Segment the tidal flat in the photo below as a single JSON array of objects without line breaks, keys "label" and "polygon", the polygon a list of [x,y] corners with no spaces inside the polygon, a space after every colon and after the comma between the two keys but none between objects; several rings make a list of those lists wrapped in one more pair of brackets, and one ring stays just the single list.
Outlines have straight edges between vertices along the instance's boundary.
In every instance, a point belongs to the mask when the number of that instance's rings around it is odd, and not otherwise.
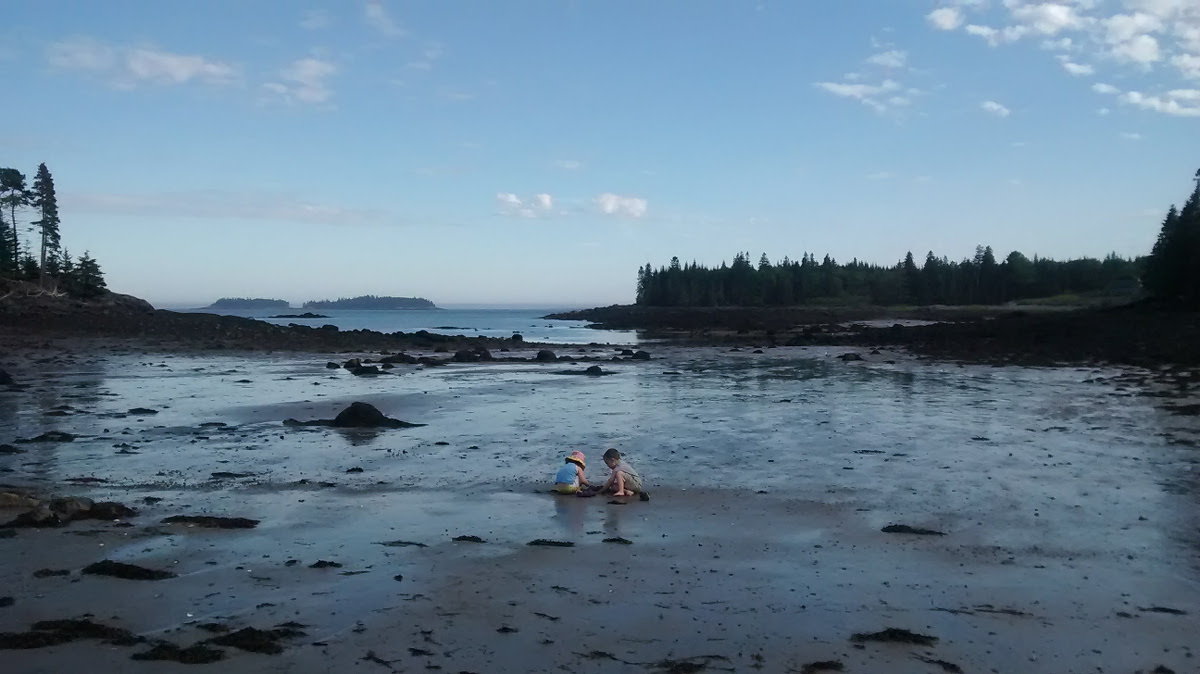
[{"label": "tidal flat", "polygon": [[[817,671],[820,663],[852,672],[1188,672],[1200,669],[1194,650],[1200,620],[1200,390],[1191,371],[1115,367],[1000,367],[915,358],[901,351],[854,349],[864,360],[843,361],[844,347],[721,348],[644,345],[653,359],[599,363],[608,376],[566,376],[584,363],[454,363],[439,367],[400,365],[379,376],[360,377],[326,364],[378,354],[173,352],[75,340],[7,350],[0,363],[17,384],[0,392],[0,491],[14,495],[0,515],[7,522],[30,508],[16,498],[81,497],[136,508],[136,515],[0,530],[0,641],[7,672],[162,671],[164,663],[133,656],[202,661],[219,657],[222,671],[520,671]],[[585,452],[592,481],[606,476],[600,456],[607,447],[618,448],[644,476],[649,502],[549,494],[551,475],[572,449]],[[420,427],[381,430],[285,426],[284,420],[329,419],[356,400]],[[81,572],[105,559],[174,575],[150,581]],[[164,520],[178,515],[257,519],[251,527],[222,529]],[[67,628],[38,622],[80,618],[121,632]],[[571,346],[556,353],[610,357],[621,348]],[[538,538],[574,546],[529,546]]]}]

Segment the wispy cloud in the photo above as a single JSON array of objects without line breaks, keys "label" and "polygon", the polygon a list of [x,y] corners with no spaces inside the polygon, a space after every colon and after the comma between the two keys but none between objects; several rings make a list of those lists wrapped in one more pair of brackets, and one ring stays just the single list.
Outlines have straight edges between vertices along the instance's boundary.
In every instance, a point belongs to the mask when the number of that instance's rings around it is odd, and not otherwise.
[{"label": "wispy cloud", "polygon": [[985,111],[998,117],[1004,118],[1010,116],[1011,112],[1007,107],[995,101],[988,100],[982,103],[980,107]]},{"label": "wispy cloud", "polygon": [[318,30],[330,26],[330,18],[327,11],[319,9],[310,9],[304,11],[299,25],[306,30]]},{"label": "wispy cloud", "polygon": [[230,64],[196,55],[177,54],[152,47],[133,47],[108,44],[91,38],[75,37],[51,44],[47,50],[46,57],[51,66],[64,70],[79,72],[98,78],[119,89],[132,89],[142,85],[180,85],[197,82],[217,87],[236,83],[240,77],[238,69]]},{"label": "wispy cloud", "polygon": [[870,56],[866,61],[869,64],[891,69],[899,69],[905,67],[907,60],[907,53],[899,50],[891,50]]},{"label": "wispy cloud", "polygon": [[534,194],[531,198],[523,199],[514,193],[501,192],[497,194],[495,198],[499,214],[506,216],[534,219],[555,215],[554,208],[555,201],[551,194],[545,193]]},{"label": "wispy cloud", "polygon": [[856,100],[878,112],[885,112],[893,108],[906,106],[911,103],[911,98],[903,93],[903,86],[897,81],[887,79],[877,84],[865,84],[854,82],[819,82],[814,85],[819,88],[840,97]]},{"label": "wispy cloud", "polygon": [[949,31],[954,30],[961,26],[964,20],[963,14],[960,8],[951,6],[936,9],[929,13],[926,18],[933,26],[941,30]]},{"label": "wispy cloud", "polygon": [[604,193],[594,198],[593,202],[600,212],[607,215],[638,219],[644,217],[648,211],[648,201],[643,198],[619,195],[611,193]]},{"label": "wispy cloud", "polygon": [[382,0],[368,0],[364,8],[364,18],[369,25],[381,34],[389,38],[403,37],[407,33],[396,23],[384,6]]},{"label": "wispy cloud", "polygon": [[65,193],[59,199],[74,212],[132,217],[169,218],[185,218],[285,222],[330,225],[408,225],[396,214],[378,210],[350,208],[307,201],[298,195],[290,193],[262,192],[235,192],[198,190],[151,194],[129,194]]},{"label": "wispy cloud", "polygon": [[553,164],[556,168],[569,171],[574,171],[582,169],[584,165],[583,162],[572,159],[560,159],[554,161]]},{"label": "wispy cloud", "polygon": [[1123,132],[1119,134],[1122,139],[1132,141],[1138,141],[1142,140],[1143,136],[1139,133],[1133,132]]},{"label": "wispy cloud", "polygon": [[332,97],[333,93],[328,81],[337,71],[337,67],[330,62],[311,57],[294,61],[279,73],[279,81],[269,82],[263,85],[265,90],[274,96],[289,103],[320,104],[327,103]]}]

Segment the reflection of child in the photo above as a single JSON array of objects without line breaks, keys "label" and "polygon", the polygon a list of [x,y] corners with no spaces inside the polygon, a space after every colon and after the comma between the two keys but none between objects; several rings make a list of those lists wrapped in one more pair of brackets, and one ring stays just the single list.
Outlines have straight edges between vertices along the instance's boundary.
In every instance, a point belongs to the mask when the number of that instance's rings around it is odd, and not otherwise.
[{"label": "reflection of child", "polygon": [[609,448],[603,455],[604,462],[612,471],[611,475],[600,490],[607,491],[611,489],[615,496],[632,496],[643,490],[640,476],[627,462],[623,461],[618,450]]},{"label": "reflection of child", "polygon": [[581,486],[588,486],[584,471],[586,465],[585,456],[581,451],[574,451],[566,457],[564,465],[558,470],[555,476],[555,488],[561,494],[574,494],[578,492]]}]

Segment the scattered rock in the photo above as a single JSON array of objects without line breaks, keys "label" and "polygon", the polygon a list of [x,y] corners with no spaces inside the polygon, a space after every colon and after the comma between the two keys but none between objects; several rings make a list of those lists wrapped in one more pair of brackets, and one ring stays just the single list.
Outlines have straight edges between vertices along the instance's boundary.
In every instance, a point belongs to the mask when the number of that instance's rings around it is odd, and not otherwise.
[{"label": "scattered rock", "polygon": [[471,350],[464,349],[456,352],[453,358],[454,362],[460,362],[467,363],[478,362],[480,358],[479,354]]},{"label": "scattered rock", "polygon": [[33,438],[16,440],[17,443],[56,443],[71,442],[75,440],[77,436],[61,431],[49,431]]},{"label": "scattered rock", "polygon": [[626,539],[622,537],[612,537],[603,539],[603,542],[608,543],[613,543],[627,545],[631,545],[634,543],[630,540]]},{"label": "scattered rock", "polygon": [[375,407],[369,404],[361,402],[355,402],[343,410],[332,420],[324,420],[300,421],[293,419],[287,419],[282,423],[289,426],[329,426],[341,428],[405,428],[423,426],[424,424],[411,423],[387,417]]},{"label": "scattered rock", "polygon": [[358,376],[373,376],[385,374],[385,372],[381,370],[376,366],[372,365],[368,366],[362,366],[350,369],[351,374]]},{"label": "scattered rock", "polygon": [[115,645],[128,646],[143,642],[144,639],[127,630],[108,626],[85,619],[44,620],[33,624],[30,631],[22,633],[0,633],[0,649],[33,649],[47,647],[84,639],[96,639]]},{"label": "scattered rock", "polygon": [[514,628],[506,625],[501,627],[496,630],[499,633],[503,634],[516,633],[520,631],[516,628]]},{"label": "scattered rock", "polygon": [[888,628],[882,631],[874,633],[856,633],[852,635],[851,641],[858,642],[877,642],[906,643],[924,646],[933,646],[938,641],[937,637],[919,634],[900,628]]},{"label": "scattered rock", "polygon": [[1150,607],[1138,607],[1138,610],[1144,612],[1149,612],[1176,615],[1187,615],[1187,611],[1168,607],[1156,606]]},{"label": "scattered rock", "polygon": [[26,453],[26,451],[9,444],[0,444],[0,455],[13,455],[17,454]]},{"label": "scattered rock", "polygon": [[839,661],[831,660],[829,661],[818,661],[806,664],[800,669],[800,674],[816,674],[820,672],[824,672],[835,671],[839,672],[844,671],[844,665]]},{"label": "scattered rock", "polygon": [[408,354],[401,353],[384,357],[380,361],[380,363],[385,365],[406,364],[417,364],[418,359]]},{"label": "scattered rock", "polygon": [[108,560],[104,560],[85,567],[80,573],[91,575],[102,575],[131,580],[160,580],[177,577],[173,572],[146,568],[141,566]]},{"label": "scattered rock", "polygon": [[65,523],[53,512],[48,507],[42,506],[21,514],[12,520],[1,526],[8,529],[15,528],[35,528],[56,527],[63,526]]},{"label": "scattered rock", "polygon": [[35,578],[42,578],[64,576],[69,576],[71,572],[67,570],[40,569],[32,573]]},{"label": "scattered rock", "polygon": [[483,543],[485,542],[484,539],[474,535],[462,535],[462,536],[453,537],[453,541],[460,542]]},{"label": "scattered rock", "polygon": [[377,542],[374,544],[382,545],[388,547],[419,547],[423,548],[428,546],[424,543],[399,540],[394,541],[384,542]]},{"label": "scattered rock", "polygon": [[294,627],[281,625],[275,629],[269,630],[261,630],[249,627],[224,635],[210,639],[207,643],[222,646],[232,647],[247,651],[272,655],[282,653],[283,647],[279,642],[284,639],[305,636],[304,632]]},{"label": "scattered rock", "polygon": [[647,361],[652,359],[649,353],[643,350],[639,350],[632,354],[632,360],[643,360]]},{"label": "scattered rock", "polygon": [[0,386],[8,386],[15,385],[15,382],[9,373],[2,369],[0,369]]},{"label": "scattered rock", "polygon": [[351,359],[344,363],[343,367],[348,370],[352,370],[362,366],[362,362],[361,359]]},{"label": "scattered rock", "polygon": [[341,568],[344,566],[340,563],[323,560],[318,560],[318,561],[310,565],[309,568],[319,569],[328,568]]},{"label": "scattered rock", "polygon": [[154,409],[141,407],[136,407],[128,410],[127,414],[132,415],[154,415],[159,413],[159,411]]},{"label": "scattered rock", "polygon": [[36,507],[41,503],[38,499],[20,493],[0,492],[0,508],[31,508]]},{"label": "scattered rock", "polygon": [[168,642],[158,642],[150,650],[133,654],[131,659],[141,661],[172,661],[184,664],[206,664],[222,660],[225,656],[225,651],[208,647],[200,643],[185,648]]},{"label": "scattered rock", "polygon": [[326,368],[329,369],[339,369],[341,366],[336,363],[332,362],[327,362],[326,364]]},{"label": "scattered rock", "polygon": [[219,471],[211,473],[212,480],[213,479],[242,478],[252,477],[256,475],[255,473],[249,473],[229,472]]},{"label": "scattered rock", "polygon": [[353,467],[351,468],[350,468],[345,471],[347,474],[356,473],[360,473],[364,472],[364,469],[360,467]]},{"label": "scattered rock", "polygon": [[205,528],[230,529],[249,529],[257,526],[259,520],[237,517],[195,516],[180,516],[167,517],[161,521],[165,524],[185,524]]},{"label": "scattered rock", "polygon": [[863,360],[862,356],[856,353],[846,353],[837,357],[845,362],[854,361],[861,361]]},{"label": "scattered rock", "polygon": [[547,350],[541,350],[536,354],[535,360],[541,362],[552,362],[557,360],[557,358],[553,351]]},{"label": "scattered rock", "polygon": [[560,541],[545,539],[536,539],[526,544],[532,546],[564,547],[574,547],[574,542],[564,541]]},{"label": "scattered rock", "polygon": [[944,536],[945,532],[899,524],[894,524],[883,527],[881,531],[885,533],[895,533],[921,535],[929,535]]},{"label": "scattered rock", "polygon": [[963,670],[957,665],[944,660],[929,658],[918,655],[916,657],[923,662],[939,666],[944,671],[949,672],[952,674],[963,674]]}]

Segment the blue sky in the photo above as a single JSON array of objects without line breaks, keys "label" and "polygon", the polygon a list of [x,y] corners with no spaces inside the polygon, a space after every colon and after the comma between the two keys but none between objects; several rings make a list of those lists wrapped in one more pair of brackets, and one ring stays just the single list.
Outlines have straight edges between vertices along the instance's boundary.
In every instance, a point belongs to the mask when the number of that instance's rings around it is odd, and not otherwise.
[{"label": "blue sky", "polygon": [[419,295],[440,303],[519,303],[581,306],[632,302],[637,266],[666,264],[673,255],[715,266],[738,251],[796,258],[805,252],[893,265],[910,250],[962,259],[978,244],[1058,258],[1148,253],[1168,204],[1184,200],[1200,155],[1200,4],[1194,0],[1089,0],[585,1],[123,2],[45,1],[8,7],[0,40],[6,95],[0,162],[31,174],[45,161],[56,179],[66,247],[98,258],[112,288],[164,305],[205,304],[220,296],[265,296],[292,300],[372,294]]}]

